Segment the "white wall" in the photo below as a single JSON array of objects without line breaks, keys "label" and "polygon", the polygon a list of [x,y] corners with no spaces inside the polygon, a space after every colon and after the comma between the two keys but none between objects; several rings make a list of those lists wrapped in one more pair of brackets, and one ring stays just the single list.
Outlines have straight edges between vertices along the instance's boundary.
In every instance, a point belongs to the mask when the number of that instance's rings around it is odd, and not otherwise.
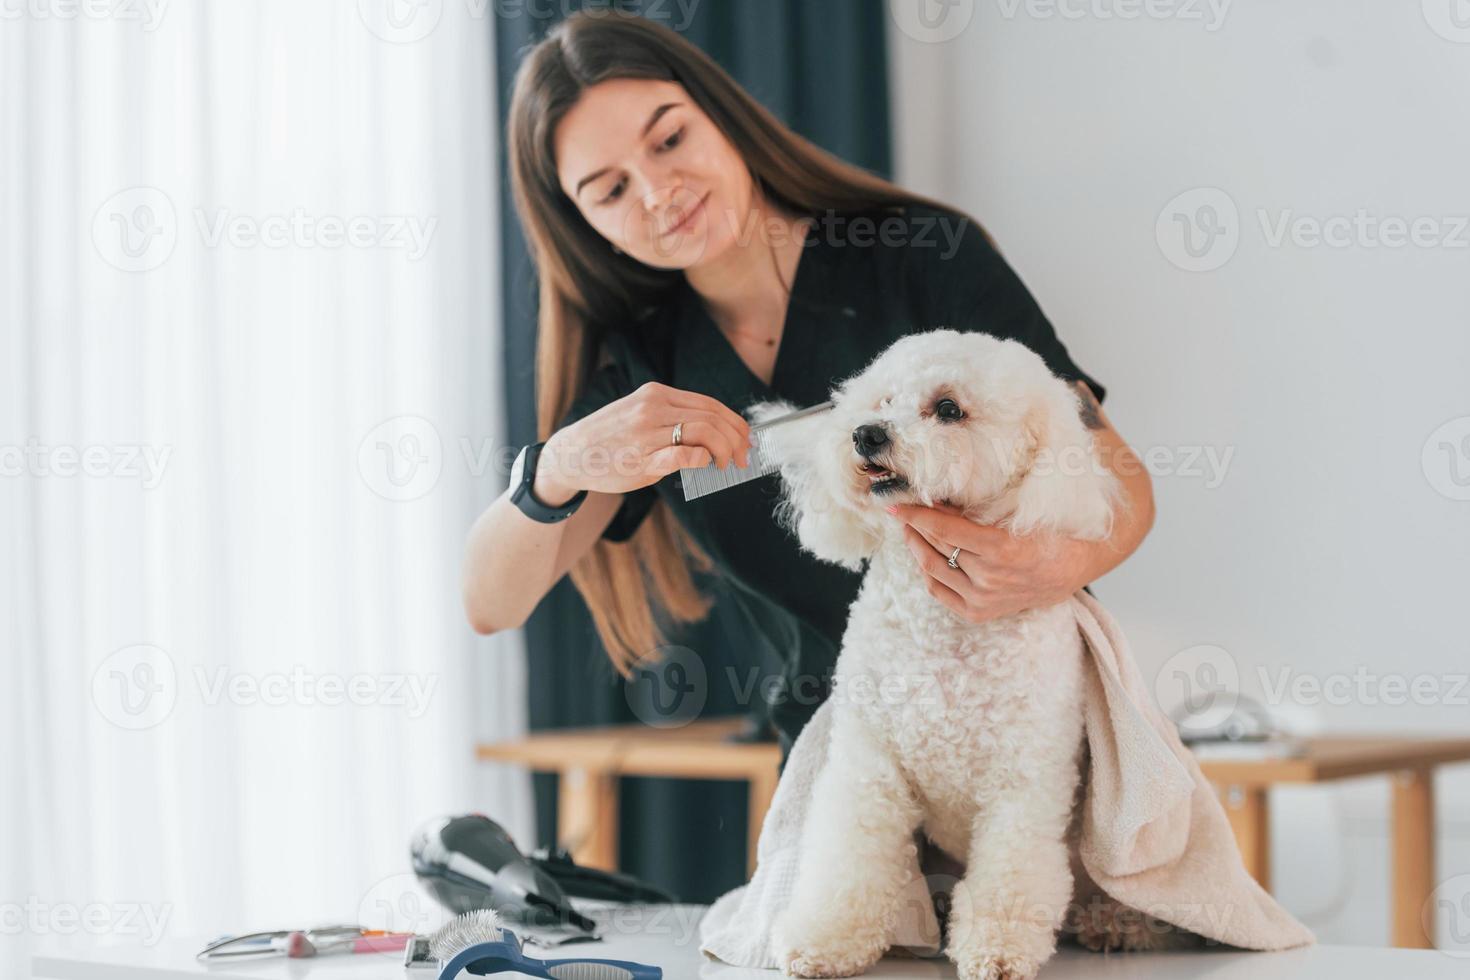
[{"label": "white wall", "polygon": [[[988,225],[1080,364],[1110,388],[1105,410],[1131,446],[1171,454],[1210,450],[1227,463],[1222,479],[1154,466],[1159,519],[1145,546],[1096,590],[1128,630],[1138,661],[1168,702],[1170,667],[1195,665],[1206,643],[1218,668],[1236,671],[1242,692],[1260,698],[1284,668],[1347,697],[1285,697],[1274,705],[1301,729],[1470,734],[1465,598],[1469,577],[1470,418],[1470,183],[1465,178],[1470,157],[1470,11],[1460,2],[1464,30],[1451,17],[1456,0],[1294,0],[1290,3],[1157,0],[1131,20],[1129,0],[951,0],[936,41],[899,2],[892,32],[898,180],[967,209]],[[1278,792],[1274,826],[1278,896],[1328,943],[1387,942],[1387,788],[1378,780]],[[1442,772],[1439,879],[1470,873],[1470,766]],[[1298,230],[1363,211],[1374,219],[1421,220],[1420,241],[1391,248],[1393,226],[1352,228],[1345,247],[1271,239],[1283,217]],[[1215,205],[1224,232],[1191,272],[1174,211],[1199,222],[1199,203]],[[1389,686],[1417,681],[1423,705]],[[1173,205],[1177,194],[1213,187]]]}]

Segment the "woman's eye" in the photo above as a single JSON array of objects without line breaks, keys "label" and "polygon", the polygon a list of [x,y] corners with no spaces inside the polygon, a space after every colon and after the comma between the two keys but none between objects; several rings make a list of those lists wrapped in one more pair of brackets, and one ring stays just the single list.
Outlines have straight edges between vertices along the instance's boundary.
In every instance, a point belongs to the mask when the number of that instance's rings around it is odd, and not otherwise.
[{"label": "woman's eye", "polygon": [[685,129],[681,127],[664,140],[661,146],[665,149],[672,149],[677,146],[682,139]]},{"label": "woman's eye", "polygon": [[965,416],[963,411],[953,399],[940,399],[936,406],[936,414],[941,420],[946,422],[962,420]]},{"label": "woman's eye", "polygon": [[615,200],[620,196],[626,180],[620,179],[603,199],[601,203],[610,203]]}]

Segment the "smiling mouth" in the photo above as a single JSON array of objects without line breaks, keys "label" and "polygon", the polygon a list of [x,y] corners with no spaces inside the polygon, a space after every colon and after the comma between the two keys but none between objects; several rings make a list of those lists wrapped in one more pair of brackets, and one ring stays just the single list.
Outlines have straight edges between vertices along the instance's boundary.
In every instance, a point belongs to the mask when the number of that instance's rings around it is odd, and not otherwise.
[{"label": "smiling mouth", "polygon": [[688,226],[698,215],[703,210],[709,195],[708,191],[681,219],[677,224],[662,233],[664,237],[678,232]]},{"label": "smiling mouth", "polygon": [[858,465],[857,470],[869,478],[869,493],[874,494],[883,494],[897,491],[907,488],[908,482],[902,475],[894,472],[872,461],[866,461]]}]

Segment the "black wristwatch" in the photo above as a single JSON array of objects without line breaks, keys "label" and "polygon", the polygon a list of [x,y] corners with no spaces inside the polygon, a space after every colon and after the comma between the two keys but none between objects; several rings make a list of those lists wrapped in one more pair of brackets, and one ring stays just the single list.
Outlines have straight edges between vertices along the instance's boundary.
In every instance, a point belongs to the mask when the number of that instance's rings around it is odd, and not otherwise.
[{"label": "black wristwatch", "polygon": [[577,510],[588,494],[584,488],[563,505],[554,508],[537,499],[533,491],[537,460],[546,443],[544,441],[528,445],[521,450],[511,468],[509,482],[513,489],[511,500],[523,513],[534,520],[544,523],[553,523],[566,519]]}]

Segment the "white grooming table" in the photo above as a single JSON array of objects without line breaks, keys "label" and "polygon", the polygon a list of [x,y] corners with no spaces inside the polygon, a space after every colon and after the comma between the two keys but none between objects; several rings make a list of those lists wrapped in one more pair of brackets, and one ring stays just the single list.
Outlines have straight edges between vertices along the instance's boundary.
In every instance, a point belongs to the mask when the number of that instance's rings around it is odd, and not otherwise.
[{"label": "white grooming table", "polygon": [[[1415,980],[1461,980],[1470,974],[1470,958],[1445,952],[1350,946],[1316,946],[1278,953],[1201,952],[1183,953],[1093,954],[1065,946],[1041,973],[1041,980],[1183,980],[1208,977],[1212,980],[1379,980],[1385,977],[1411,977]],[[210,936],[189,942],[167,942],[151,948],[73,939],[56,939],[33,958],[33,977],[60,980],[172,980],[209,977],[213,980],[405,980],[401,954],[338,955],[301,960],[272,959],[226,965],[204,965],[193,958]],[[601,941],[543,949],[528,943],[524,952],[539,959],[583,955],[634,960],[660,966],[668,980],[772,980],[783,976],[777,971],[739,969],[707,959],[699,952],[697,924],[706,906],[663,906],[663,915],[648,915],[643,923]],[[956,977],[953,965],[944,959],[924,960],[885,958],[863,975],[878,980],[937,980]],[[417,975],[433,980],[432,970]]]}]

